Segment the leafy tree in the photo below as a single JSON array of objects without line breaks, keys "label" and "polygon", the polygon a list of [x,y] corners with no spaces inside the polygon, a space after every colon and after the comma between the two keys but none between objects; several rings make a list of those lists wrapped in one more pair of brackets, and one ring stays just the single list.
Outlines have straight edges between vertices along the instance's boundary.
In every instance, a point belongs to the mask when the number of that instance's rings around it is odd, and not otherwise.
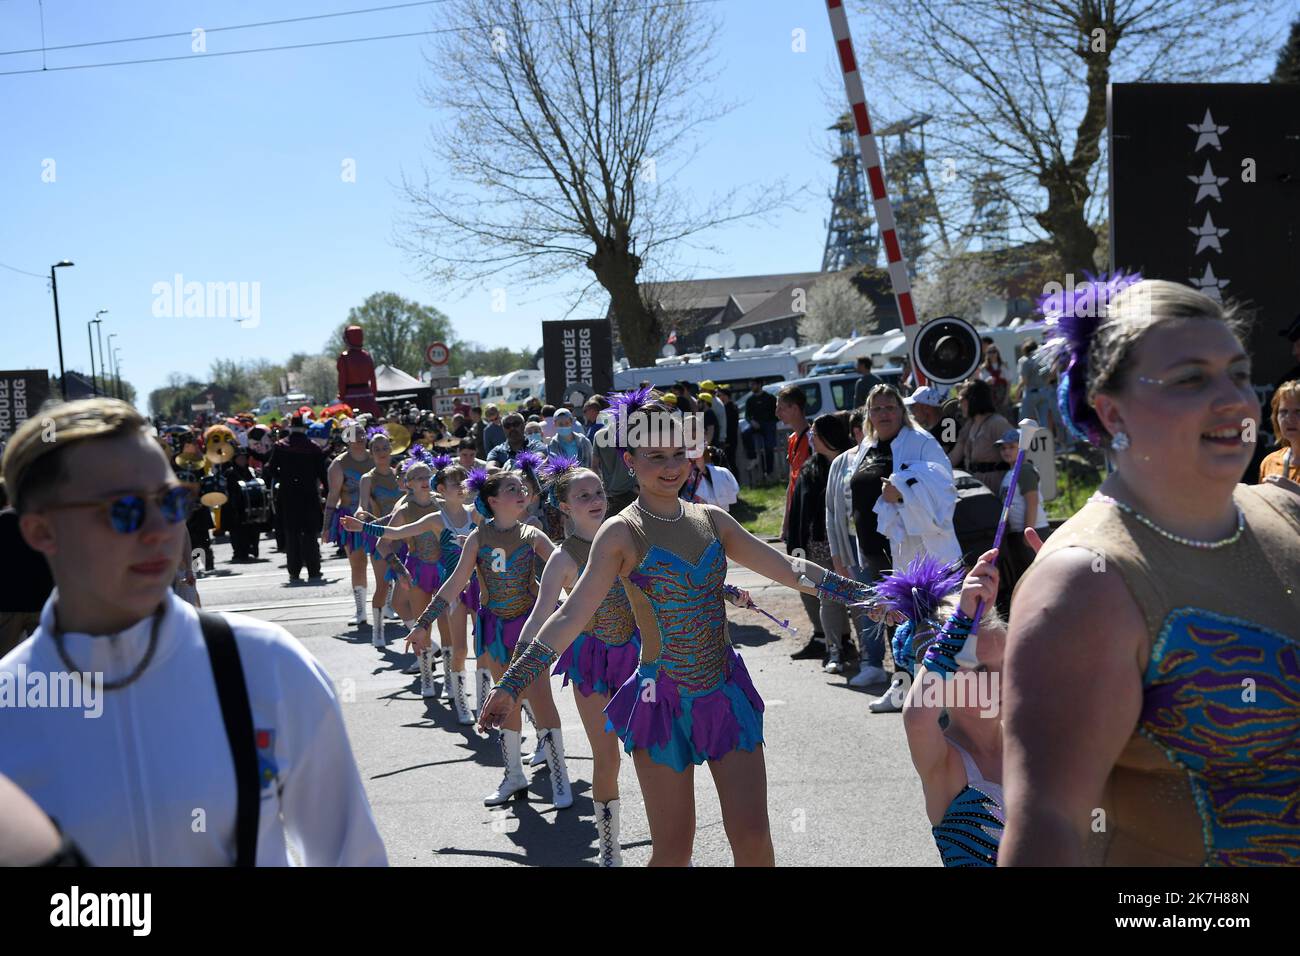
[{"label": "leafy tree", "polygon": [[1297,18],[1291,25],[1289,38],[1279,53],[1277,65],[1272,77],[1272,83],[1300,83],[1300,18]]},{"label": "leafy tree", "polygon": [[[348,325],[359,325],[365,333],[365,346],[377,365],[388,365],[414,375],[426,365],[425,348],[433,341],[451,342],[453,332],[450,319],[437,309],[409,300],[391,292],[377,292],[368,297],[362,305],[350,309],[346,321],[340,324],[324,348],[324,353],[332,358],[346,347],[343,332]],[[329,393],[337,391],[337,382]]]}]

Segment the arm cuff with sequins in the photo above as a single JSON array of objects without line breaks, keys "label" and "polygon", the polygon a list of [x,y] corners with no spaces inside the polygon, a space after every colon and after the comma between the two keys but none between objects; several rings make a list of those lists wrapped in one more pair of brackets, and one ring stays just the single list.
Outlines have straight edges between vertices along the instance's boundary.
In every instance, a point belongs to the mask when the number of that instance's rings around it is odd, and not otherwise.
[{"label": "arm cuff with sequins", "polygon": [[931,643],[927,650],[922,663],[927,670],[943,674],[945,679],[949,678],[957,672],[959,667],[956,659],[960,654],[973,630],[974,620],[959,610],[955,610],[941,630],[938,639]]},{"label": "arm cuff with sequins", "polygon": [[871,601],[874,595],[870,586],[836,573],[828,569],[824,569],[824,576],[821,582],[814,585],[818,594],[839,603],[847,605],[861,604]]},{"label": "arm cuff with sequins", "polygon": [[497,685],[517,701],[525,689],[535,680],[547,672],[558,656],[554,650],[539,640],[534,639],[521,651],[516,651],[517,655]]},{"label": "arm cuff with sequins", "polygon": [[431,628],[436,619],[448,609],[448,602],[440,596],[435,596],[428,606],[419,616],[416,623],[423,628]]}]

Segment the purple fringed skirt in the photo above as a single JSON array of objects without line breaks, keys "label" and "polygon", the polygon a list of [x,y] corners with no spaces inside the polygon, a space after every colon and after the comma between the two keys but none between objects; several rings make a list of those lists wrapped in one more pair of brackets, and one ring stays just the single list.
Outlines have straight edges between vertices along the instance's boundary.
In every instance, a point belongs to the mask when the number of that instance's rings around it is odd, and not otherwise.
[{"label": "purple fringed skirt", "polygon": [[435,593],[442,583],[441,568],[439,562],[426,562],[408,552],[403,559],[403,563],[411,574],[413,586],[424,592],[431,594]]},{"label": "purple fringed skirt", "polygon": [[571,682],[584,697],[594,693],[608,696],[623,685],[637,670],[640,656],[640,639],[638,631],[634,631],[630,639],[624,644],[612,646],[588,634],[581,634],[560,656],[553,670],[554,676],[562,676],[564,687]]},{"label": "purple fringed skirt", "polygon": [[328,540],[337,545],[342,545],[348,553],[361,549],[365,546],[363,532],[351,532],[343,528],[340,520],[342,516],[349,516],[355,514],[355,508],[338,507],[332,516],[329,526]]},{"label": "purple fringed skirt", "polygon": [[480,608],[480,588],[476,572],[471,577],[468,585],[460,594],[461,600],[471,613],[477,614]]},{"label": "purple fringed skirt", "polygon": [[736,749],[751,751],[763,743],[762,723],[763,701],[754,687],[739,653],[728,647],[723,681],[713,689],[700,693],[685,691],[663,668],[660,661],[643,664],[622,685],[606,706],[607,730],[613,730],[623,742],[626,753],[638,748],[645,748],[654,761],[682,772],[689,765],[720,759]]},{"label": "purple fringed skirt", "polygon": [[508,620],[500,618],[488,608],[480,607],[477,613],[475,632],[475,657],[489,656],[503,666],[508,665],[523,628],[531,611],[531,607],[517,617]]}]

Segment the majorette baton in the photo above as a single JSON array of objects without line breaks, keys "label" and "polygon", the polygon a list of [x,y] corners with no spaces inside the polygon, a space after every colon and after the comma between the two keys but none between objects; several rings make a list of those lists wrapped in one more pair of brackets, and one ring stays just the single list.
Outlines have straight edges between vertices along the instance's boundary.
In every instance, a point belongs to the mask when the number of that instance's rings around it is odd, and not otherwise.
[{"label": "majorette baton", "polygon": [[767,617],[780,627],[794,634],[798,633],[797,628],[791,626],[789,620],[780,620],[773,615],[757,607],[750,598],[748,604],[739,604],[740,590],[731,584],[724,584],[724,593],[731,604],[753,610]]},{"label": "majorette baton", "polygon": [[[842,0],[826,0],[833,35],[836,45],[848,99],[858,137],[859,146],[873,200],[874,210],[886,251],[888,268],[909,355],[919,328],[910,291],[910,281],[895,226],[894,214],[887,192],[879,154],[871,126],[864,93]],[[912,368],[918,386],[925,385],[927,381],[918,368]]]},{"label": "majorette baton", "polygon": [[[1036,421],[1026,418],[1019,421],[1019,449],[1015,463],[1010,472],[1007,492],[995,535],[993,549],[1000,549],[1009,517],[1010,510],[1015,496],[1018,478],[1028,448],[1034,432],[1041,428]],[[978,663],[975,654],[976,640],[968,640],[955,660],[959,666],[975,667]],[[982,596],[977,603],[973,619],[976,623],[972,627],[972,633],[978,634],[979,624],[986,604]],[[1032,520],[1033,516],[1026,514],[1026,520]]]}]

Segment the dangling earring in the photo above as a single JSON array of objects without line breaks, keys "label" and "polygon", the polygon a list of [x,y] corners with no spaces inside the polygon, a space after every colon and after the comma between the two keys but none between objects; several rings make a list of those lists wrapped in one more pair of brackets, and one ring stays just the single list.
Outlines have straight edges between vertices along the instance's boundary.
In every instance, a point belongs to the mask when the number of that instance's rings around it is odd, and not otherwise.
[{"label": "dangling earring", "polygon": [[632,466],[628,466],[628,472],[629,476],[635,476],[635,472]]},{"label": "dangling earring", "polygon": [[1120,430],[1113,435],[1111,441],[1111,448],[1116,451],[1125,451],[1130,447],[1131,443],[1130,439],[1126,432]]}]

